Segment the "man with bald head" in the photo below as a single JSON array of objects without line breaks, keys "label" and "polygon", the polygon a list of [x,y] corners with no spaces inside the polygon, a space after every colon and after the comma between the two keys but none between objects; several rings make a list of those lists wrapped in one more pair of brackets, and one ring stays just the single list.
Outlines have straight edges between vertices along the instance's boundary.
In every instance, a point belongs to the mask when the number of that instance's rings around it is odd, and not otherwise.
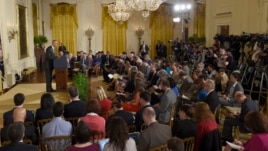
[{"label": "man with bald head", "polygon": [[[35,127],[33,125],[29,124],[24,123],[26,115],[26,109],[22,107],[17,107],[19,108],[15,108],[13,112],[13,121],[16,122],[21,122],[25,124],[24,125],[25,129],[25,132],[24,139],[29,139],[33,142],[32,143],[37,145],[37,138],[35,130]],[[1,129],[1,141],[9,140],[8,135],[8,131],[9,125]]]},{"label": "man with bald head", "polygon": [[259,109],[258,104],[254,101],[246,97],[246,95],[241,91],[237,91],[234,96],[235,100],[239,103],[241,104],[241,108],[240,113],[235,113],[229,117],[226,118],[224,122],[222,134],[223,138],[227,141],[233,141],[232,132],[232,127],[235,126],[239,126],[239,131],[243,133],[247,133],[251,131],[245,126],[244,122],[244,118],[249,112],[258,111],[259,111]]},{"label": "man with bald head", "polygon": [[156,115],[155,111],[153,107],[148,107],[143,110],[143,117],[144,123],[148,126],[141,134],[140,139],[139,137],[138,151],[146,151],[153,147],[155,147],[161,145],[166,144],[167,140],[169,140],[172,136],[171,132],[171,128],[168,125],[160,124],[156,121]]}]

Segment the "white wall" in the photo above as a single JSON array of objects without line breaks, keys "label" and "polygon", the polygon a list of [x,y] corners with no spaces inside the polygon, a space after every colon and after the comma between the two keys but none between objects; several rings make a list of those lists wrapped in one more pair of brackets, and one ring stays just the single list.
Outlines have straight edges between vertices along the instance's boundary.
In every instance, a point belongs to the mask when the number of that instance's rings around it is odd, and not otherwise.
[{"label": "white wall", "polygon": [[[5,70],[6,74],[8,74],[16,72],[20,74],[20,73],[23,69],[28,67],[35,66],[34,48],[33,43],[33,38],[32,17],[32,5],[31,0],[1,0],[0,3],[0,17],[1,23],[0,21],[1,26],[0,31],[2,40],[3,54],[4,54]],[[15,39],[14,39],[9,42],[8,37],[8,31],[10,28],[10,26],[18,26],[17,13],[17,4],[19,4],[26,7],[27,11],[27,17],[28,21],[27,30],[27,36],[28,57],[19,60],[18,43],[18,34],[15,35]]]}]

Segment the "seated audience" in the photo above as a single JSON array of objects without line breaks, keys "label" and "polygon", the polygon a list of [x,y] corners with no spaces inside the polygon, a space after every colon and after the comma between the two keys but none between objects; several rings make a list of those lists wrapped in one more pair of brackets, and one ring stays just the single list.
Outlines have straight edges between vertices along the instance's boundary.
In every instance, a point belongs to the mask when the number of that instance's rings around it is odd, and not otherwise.
[{"label": "seated audience", "polygon": [[40,121],[38,120],[53,118],[52,108],[55,103],[54,96],[49,93],[45,93],[41,96],[41,100],[40,103],[41,107],[36,110],[35,122]]},{"label": "seated audience", "polygon": [[123,110],[123,107],[121,102],[116,101],[116,102],[111,103],[113,104],[113,108],[115,112],[115,113],[108,118],[107,123],[114,117],[121,117],[127,124],[128,125],[133,125],[135,120],[135,118],[133,114],[129,112]]},{"label": "seated audience", "polygon": [[219,99],[220,104],[224,106],[235,106],[233,105],[239,106],[235,99],[234,100],[234,96],[237,91],[241,91],[244,92],[244,90],[242,86],[239,81],[240,75],[240,73],[235,71],[236,72],[232,72],[230,76],[229,84],[228,85],[227,92],[221,97]]},{"label": "seated audience", "polygon": [[114,117],[107,123],[106,132],[107,136],[109,139],[108,143],[106,145],[105,143],[104,151],[136,151],[136,145],[135,141],[131,138],[129,136],[128,126],[127,125],[123,119],[119,117]]},{"label": "seated audience", "polygon": [[83,117],[80,118],[80,120],[86,123],[92,132],[105,132],[105,119],[102,117],[98,115],[100,113],[101,109],[100,105],[97,100],[89,100],[87,104],[87,115]]},{"label": "seated audience", "polygon": [[137,112],[141,107],[139,100],[140,98],[140,92],[141,94],[144,90],[144,87],[140,86],[142,87],[137,87],[135,91],[136,91],[133,99],[130,101],[123,104],[123,109],[126,111],[133,112]]},{"label": "seated audience", "polygon": [[219,106],[219,97],[216,91],[215,90],[215,84],[213,80],[209,79],[204,83],[204,89],[207,93],[206,97],[205,98],[204,102],[208,104],[210,108],[212,113],[214,113],[216,108]]},{"label": "seated audience", "polygon": [[167,141],[167,151],[184,151],[184,144],[183,140],[180,140],[182,139],[175,137],[173,137]]},{"label": "seated audience", "polygon": [[86,103],[80,100],[79,97],[79,92],[77,88],[78,87],[72,86],[71,86],[68,91],[70,100],[70,103],[69,103],[65,105],[64,106],[64,117],[67,118],[76,117],[80,117],[85,116],[87,112],[86,109]]},{"label": "seated audience", "polygon": [[94,143],[90,142],[91,132],[87,124],[82,121],[79,121],[75,129],[75,136],[76,144],[67,148],[67,151],[99,151],[99,145]]},{"label": "seated audience", "polygon": [[[30,124],[24,123],[26,115],[26,109],[21,107],[19,108],[14,109],[13,114],[13,121],[16,122],[22,122],[24,125],[25,130],[24,135],[24,139],[28,139],[32,141],[32,143],[36,145],[38,144],[37,141],[36,129],[34,125]],[[9,126],[6,126],[1,129],[1,140],[2,142],[5,141],[9,140],[8,136],[8,132]]]},{"label": "seated audience", "polygon": [[[13,99],[15,106],[12,110],[8,111],[3,114],[3,126],[8,126],[9,124],[13,123],[13,113],[14,109],[18,108],[23,107],[23,103],[24,105],[25,98],[24,94],[21,93],[17,93],[14,97]],[[26,115],[25,122],[30,122],[34,123],[34,115],[33,111],[27,110],[26,111]]]},{"label": "seated audience", "polygon": [[53,119],[48,123],[43,126],[42,131],[42,137],[47,138],[45,137],[63,136],[70,136],[72,133],[72,126],[70,122],[64,120],[62,117],[64,109],[64,107],[62,103],[60,102],[56,102],[53,106]]},{"label": "seated audience", "polygon": [[156,121],[156,115],[155,111],[152,107],[148,107],[144,109],[143,114],[143,119],[145,123],[148,127],[143,131],[142,132],[139,139],[138,147],[138,151],[148,151],[150,148],[165,144],[166,144],[167,140],[168,140],[172,137],[171,133],[171,129],[168,125],[160,124]]},{"label": "seated audience", "polygon": [[[243,149],[240,150],[251,151],[264,151],[268,150],[268,146],[267,142],[268,138],[268,129],[267,124],[268,126],[268,120],[266,116],[262,113],[258,111],[253,111],[255,112],[248,113],[245,117],[245,123],[248,128],[251,129],[253,134],[250,139],[243,143],[237,140],[235,140],[235,144],[242,146],[243,146]],[[225,148],[225,151],[231,151],[231,148],[228,144]]]},{"label": "seated audience", "polygon": [[97,97],[98,100],[101,107],[101,112],[104,113],[112,109],[112,101],[108,99],[106,94],[105,91],[102,86],[98,86],[96,91]]},{"label": "seated audience", "polygon": [[24,151],[38,151],[38,148],[39,147],[31,145],[22,143],[25,132],[25,128],[23,123],[21,122],[15,122],[11,124],[10,125],[8,129],[8,138],[10,139],[11,143],[7,145],[0,148],[0,151],[17,151],[15,150]]},{"label": "seated audience", "polygon": [[247,113],[248,114],[250,112],[259,110],[257,103],[250,99],[246,97],[244,93],[241,91],[237,91],[235,94],[235,100],[241,104],[241,109],[239,114],[235,114],[228,116],[230,117],[225,118],[222,133],[222,137],[223,135],[224,140],[231,141],[233,141],[232,132],[233,125],[234,126],[239,126],[239,129],[240,131],[245,133],[250,132],[250,129],[247,128],[244,122],[244,119]]},{"label": "seated audience", "polygon": [[182,139],[189,137],[195,137],[197,132],[197,128],[195,123],[192,119],[194,112],[194,110],[192,106],[186,104],[181,107],[179,113],[178,111],[179,119],[180,120],[175,120],[174,123],[172,130],[173,137],[174,136],[175,136]]},{"label": "seated audience", "polygon": [[195,106],[195,110],[194,119],[197,124],[197,131],[194,148],[194,151],[198,151],[201,144],[202,138],[208,133],[213,131],[214,130],[218,129],[218,126],[215,120],[215,118],[209,107],[207,103],[201,102],[197,102]]}]

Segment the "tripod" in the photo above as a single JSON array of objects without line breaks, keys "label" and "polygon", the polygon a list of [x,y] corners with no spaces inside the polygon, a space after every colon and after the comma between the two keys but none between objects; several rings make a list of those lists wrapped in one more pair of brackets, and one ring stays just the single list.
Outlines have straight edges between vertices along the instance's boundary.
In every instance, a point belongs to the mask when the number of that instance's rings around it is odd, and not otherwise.
[{"label": "tripod", "polygon": [[[253,78],[250,91],[250,96],[252,93],[253,92],[258,93],[258,101],[262,100],[261,99],[261,97],[263,93],[267,93],[268,77],[267,73],[268,69],[267,71],[267,66],[263,66],[259,67],[256,67],[253,77]],[[253,90],[254,83],[258,80],[260,80],[259,90],[258,92],[254,91]],[[264,85],[263,81],[264,83],[265,81],[266,87],[263,87]],[[267,92],[262,92],[262,91],[266,91]]]}]

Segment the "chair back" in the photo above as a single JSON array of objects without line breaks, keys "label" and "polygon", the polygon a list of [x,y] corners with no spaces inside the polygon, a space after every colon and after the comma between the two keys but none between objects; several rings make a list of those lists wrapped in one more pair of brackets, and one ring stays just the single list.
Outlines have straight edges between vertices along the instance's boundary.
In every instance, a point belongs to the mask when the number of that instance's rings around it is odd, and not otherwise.
[{"label": "chair back", "polygon": [[136,130],[136,125],[132,124],[133,125],[128,125],[129,131],[129,133],[137,131]]},{"label": "chair back", "polygon": [[[32,144],[32,141],[29,139],[23,139],[23,143],[26,144]],[[4,141],[0,143],[2,144],[0,145],[4,146],[8,145],[12,142],[10,141]]]},{"label": "chair back", "polygon": [[145,130],[148,126],[144,123],[142,123],[141,128],[140,132],[141,130],[141,132]]},{"label": "chair back", "polygon": [[52,118],[49,118],[47,119],[38,120],[37,122],[37,126],[38,134],[40,136],[42,136],[42,128],[44,125],[52,120]]},{"label": "chair back", "polygon": [[72,125],[72,130],[73,128],[72,132],[73,136],[75,133],[75,129],[77,125],[78,121],[80,117],[72,117],[68,118],[65,118],[65,120],[70,122]]},{"label": "chair back", "polygon": [[155,147],[150,148],[149,151],[166,151],[167,146],[165,145],[167,144],[162,144],[164,145],[160,145]]},{"label": "chair back", "polygon": [[96,143],[98,140],[106,138],[105,137],[105,132],[101,131],[91,131],[91,138],[90,139],[91,141]]},{"label": "chair back", "polygon": [[112,109],[111,110],[104,112],[103,112],[100,114],[106,121],[109,117],[110,116],[116,112]]},{"label": "chair back", "polygon": [[172,104],[172,106],[170,114],[169,126],[173,127],[173,124],[176,113],[176,109],[178,104],[178,100],[176,100],[176,102]]},{"label": "chair back", "polygon": [[187,137],[189,138],[185,138],[183,139],[185,151],[193,151],[194,147],[195,139],[195,137]]},{"label": "chair back", "polygon": [[44,151],[66,151],[67,147],[71,146],[72,144],[72,137],[70,136],[53,136],[55,137],[50,137],[44,138],[40,141],[42,141],[41,146],[41,150]]}]

